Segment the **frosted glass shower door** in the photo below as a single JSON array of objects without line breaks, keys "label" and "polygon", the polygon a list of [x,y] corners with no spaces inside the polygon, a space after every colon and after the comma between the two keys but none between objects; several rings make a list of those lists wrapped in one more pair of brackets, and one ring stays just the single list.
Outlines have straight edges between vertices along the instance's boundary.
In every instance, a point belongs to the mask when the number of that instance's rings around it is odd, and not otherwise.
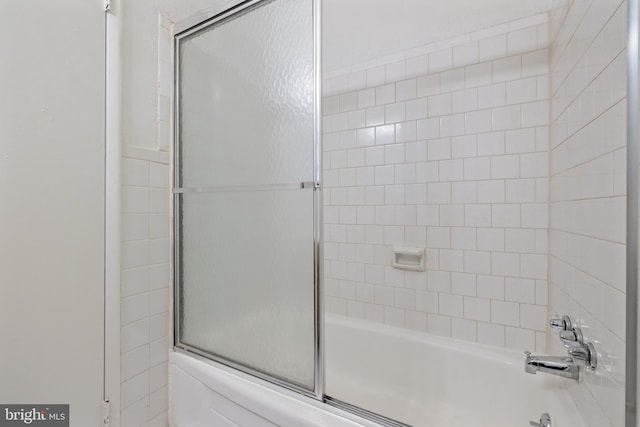
[{"label": "frosted glass shower door", "polygon": [[175,207],[176,221],[176,346],[313,393],[316,386],[317,331],[316,326],[316,257],[317,245],[316,214],[319,203],[315,137],[317,126],[314,38],[314,0],[275,0],[252,2],[178,35],[176,39],[177,70]]}]

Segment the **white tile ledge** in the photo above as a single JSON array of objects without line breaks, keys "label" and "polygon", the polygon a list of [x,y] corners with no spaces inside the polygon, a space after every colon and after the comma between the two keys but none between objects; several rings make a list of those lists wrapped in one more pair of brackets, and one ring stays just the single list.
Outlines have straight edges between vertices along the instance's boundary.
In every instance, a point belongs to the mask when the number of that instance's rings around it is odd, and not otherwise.
[{"label": "white tile ledge", "polygon": [[143,160],[165,164],[169,164],[169,154],[168,152],[155,149],[151,149],[143,147],[123,145],[122,148],[122,157]]}]

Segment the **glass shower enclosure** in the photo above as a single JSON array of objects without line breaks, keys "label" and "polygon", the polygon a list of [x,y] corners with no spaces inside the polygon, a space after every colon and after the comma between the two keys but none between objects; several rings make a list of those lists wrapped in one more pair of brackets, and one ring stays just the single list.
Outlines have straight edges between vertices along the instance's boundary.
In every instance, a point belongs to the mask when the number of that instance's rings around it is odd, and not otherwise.
[{"label": "glass shower enclosure", "polygon": [[321,388],[319,315],[320,207],[319,104],[319,72],[316,1],[311,0],[247,1],[176,36],[176,136],[174,193],[176,314],[175,319],[175,343],[177,347],[206,357],[311,396],[319,397]]},{"label": "glass shower enclosure", "polygon": [[[332,334],[331,319],[346,319],[374,329],[393,328],[398,336],[440,337],[474,347],[517,352],[523,362],[522,349],[545,355],[565,355],[567,351],[549,328],[549,317],[569,314],[598,352],[598,372],[583,371],[581,381],[565,385],[583,413],[597,412],[617,427],[624,412],[622,393],[626,385],[627,425],[635,424],[637,317],[637,146],[628,144],[624,126],[629,115],[629,138],[637,140],[637,104],[637,25],[631,26],[627,42],[624,24],[637,23],[637,0],[535,2],[498,0],[490,5],[472,1],[394,2],[325,1],[324,67],[321,74],[320,0],[219,0],[222,10],[175,34],[174,186],[174,347],[230,367],[387,426],[432,423],[428,416],[406,418],[413,409],[447,412],[431,399],[413,399],[405,391],[432,389],[431,396],[449,393],[456,405],[466,382],[412,381],[433,361],[387,342],[388,353],[376,350],[375,339]],[[363,394],[350,376],[367,361],[372,368],[363,377],[379,375],[384,386],[363,386],[378,393],[385,404],[394,393],[402,404],[392,410],[377,401],[352,398]],[[422,253],[423,269],[403,269],[393,265],[396,247]],[[391,366],[407,367],[407,387],[396,392]],[[335,348],[348,355],[346,369],[336,370]],[[629,191],[628,226],[623,228],[624,208]],[[403,33],[413,18],[417,34]],[[626,291],[623,253],[628,254]],[[521,415],[530,421],[540,411]],[[628,91],[623,82],[628,64]],[[522,380],[532,383],[544,374]],[[325,360],[330,361],[325,385]]]}]

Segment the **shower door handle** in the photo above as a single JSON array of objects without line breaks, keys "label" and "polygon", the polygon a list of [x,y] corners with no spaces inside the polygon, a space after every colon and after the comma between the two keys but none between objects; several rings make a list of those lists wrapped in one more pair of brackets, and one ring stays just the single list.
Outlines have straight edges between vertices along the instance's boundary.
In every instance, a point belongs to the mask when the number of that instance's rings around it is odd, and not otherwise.
[{"label": "shower door handle", "polygon": [[300,184],[300,188],[303,189],[311,188],[316,189],[320,189],[320,183],[318,182],[311,181],[307,181],[305,182],[301,182]]}]

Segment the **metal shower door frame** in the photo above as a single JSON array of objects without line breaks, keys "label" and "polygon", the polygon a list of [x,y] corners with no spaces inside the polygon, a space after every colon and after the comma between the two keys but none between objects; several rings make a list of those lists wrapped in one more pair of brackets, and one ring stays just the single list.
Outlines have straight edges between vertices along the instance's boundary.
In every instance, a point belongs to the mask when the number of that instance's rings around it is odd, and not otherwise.
[{"label": "metal shower door frame", "polygon": [[640,132],[639,113],[640,109],[639,96],[640,78],[639,74],[640,64],[640,9],[638,0],[628,0],[627,5],[627,135],[626,218],[626,300],[625,398],[624,413],[626,427],[636,427],[638,423],[638,416],[637,409],[640,405],[638,389],[639,380],[638,359],[640,352],[638,336],[638,325],[640,321],[638,314],[638,307],[640,303],[638,289],[638,281],[639,191]]},{"label": "metal shower door frame", "polygon": [[239,14],[277,0],[226,1],[218,10],[210,9],[184,23],[176,25],[173,43],[174,74],[173,149],[173,186],[172,190],[173,216],[173,310],[173,349],[218,363],[284,388],[321,401],[324,396],[324,329],[322,287],[323,255],[322,185],[321,108],[321,0],[312,0],[313,25],[314,91],[313,107],[314,111],[314,141],[313,200],[314,290],[314,388],[309,389],[190,346],[180,341],[181,261],[180,200],[181,195],[180,168],[180,85],[180,44],[181,40]]}]

